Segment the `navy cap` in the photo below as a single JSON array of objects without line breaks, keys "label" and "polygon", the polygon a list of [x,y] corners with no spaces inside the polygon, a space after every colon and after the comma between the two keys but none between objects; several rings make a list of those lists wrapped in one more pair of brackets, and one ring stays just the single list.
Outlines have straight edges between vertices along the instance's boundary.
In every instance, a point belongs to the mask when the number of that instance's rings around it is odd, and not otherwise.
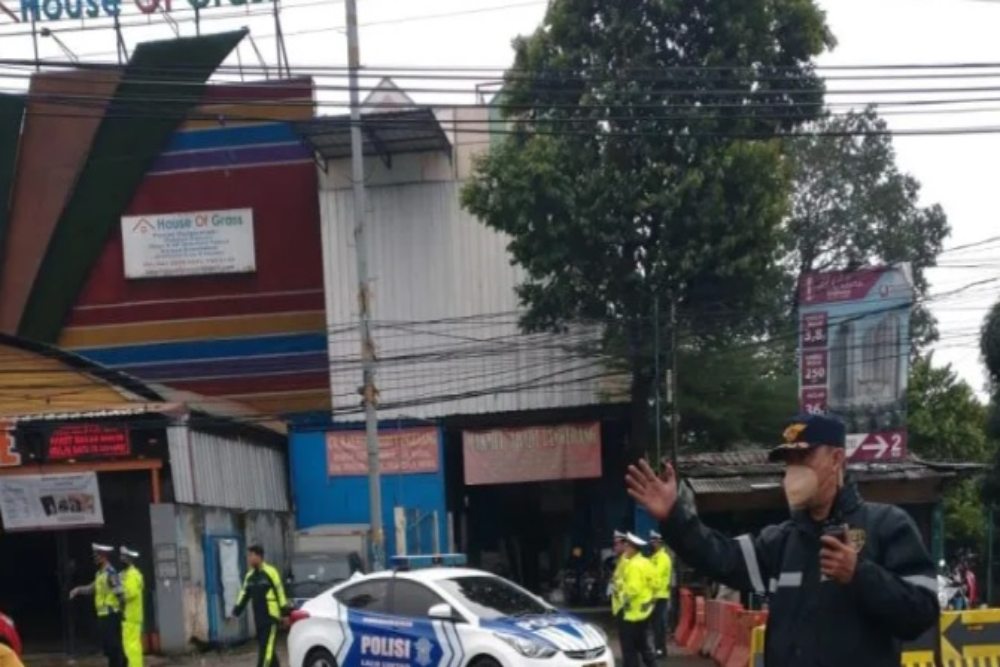
[{"label": "navy cap", "polygon": [[799,414],[790,421],[783,432],[784,443],[772,449],[769,455],[769,461],[782,461],[789,452],[808,450],[821,446],[845,447],[846,439],[846,429],[844,423],[835,417],[824,415]]}]

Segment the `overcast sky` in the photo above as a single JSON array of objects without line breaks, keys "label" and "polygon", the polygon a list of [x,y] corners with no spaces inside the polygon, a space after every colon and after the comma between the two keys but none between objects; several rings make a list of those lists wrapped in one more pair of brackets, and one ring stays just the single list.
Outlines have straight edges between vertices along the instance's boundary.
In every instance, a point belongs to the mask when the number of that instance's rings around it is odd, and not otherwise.
[{"label": "overcast sky", "polygon": [[[515,35],[530,32],[542,18],[546,3],[538,0],[410,0],[359,0],[362,63],[371,66],[502,67],[511,63],[510,41]],[[1000,3],[987,0],[828,0],[821,2],[839,44],[835,50],[819,59],[822,65],[984,62],[1000,61],[995,32],[1000,22]],[[1000,169],[1000,134],[896,137],[899,165],[923,183],[922,201],[942,204],[953,228],[948,247],[976,242],[1000,234],[995,207]],[[949,363],[981,394],[986,380],[977,347],[977,334],[985,312],[1000,293],[1000,282],[966,289],[931,303],[943,336],[934,354],[937,363]],[[282,23],[292,65],[341,66],[345,65],[344,5],[336,0],[286,0]],[[996,77],[956,81],[904,81],[891,84],[899,87],[997,86],[997,92],[970,95],[998,97],[997,103],[979,105],[977,113],[885,116],[894,129],[1000,126],[1000,86]],[[933,295],[961,289],[976,281],[1000,278],[1000,242],[944,255],[942,262],[951,265],[931,272]],[[268,15],[231,17],[237,10],[227,4],[203,10],[203,32],[249,26],[266,61],[275,62],[274,22]],[[110,30],[63,32],[60,39],[85,61],[114,59],[114,35]],[[124,0],[127,44],[173,35],[163,18],[137,17],[133,0]],[[29,37],[12,35],[26,29],[0,14],[0,58],[31,58],[32,43]],[[175,0],[174,17],[182,34],[194,34],[193,15],[185,0]],[[42,58],[66,59],[53,39],[39,38]],[[461,82],[462,95],[446,97],[448,102],[474,102],[472,82]],[[852,97],[830,96],[829,101],[852,103],[877,99],[870,94]],[[22,88],[24,79],[7,77],[0,85],[6,91]],[[830,89],[866,86],[859,82],[830,82]],[[257,62],[247,44],[240,51],[243,63]],[[44,24],[59,29],[81,24],[63,21]],[[413,81],[412,86],[442,87],[441,82]],[[419,101],[441,101],[441,95],[415,95]],[[8,9],[18,12],[18,0],[0,0]],[[921,95],[907,94],[896,99],[919,99]],[[252,11],[261,12],[267,6],[249,5]],[[343,80],[326,80],[328,85],[343,85]],[[108,25],[91,19],[87,26]],[[866,85],[886,88],[886,81]]]}]

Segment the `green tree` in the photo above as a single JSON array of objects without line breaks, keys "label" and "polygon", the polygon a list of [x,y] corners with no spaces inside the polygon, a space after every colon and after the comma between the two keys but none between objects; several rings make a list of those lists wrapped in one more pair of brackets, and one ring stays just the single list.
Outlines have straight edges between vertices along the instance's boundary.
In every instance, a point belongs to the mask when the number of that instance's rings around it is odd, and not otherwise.
[{"label": "green tree", "polygon": [[960,379],[950,366],[933,367],[932,357],[923,357],[916,360],[911,369],[907,391],[909,449],[927,460],[955,462],[987,462],[995,449],[987,434],[988,410],[978,399],[968,383]]},{"label": "green tree", "polygon": [[[463,205],[489,226],[510,235],[509,251],[527,275],[518,292],[526,311],[521,325],[528,330],[560,330],[575,320],[597,322],[605,329],[607,351],[622,360],[631,378],[632,456],[649,447],[649,403],[654,382],[652,341],[655,328],[667,329],[666,302],[676,302],[680,325],[690,336],[751,333],[767,319],[768,290],[779,277],[780,224],[787,212],[788,179],[780,142],[738,140],[747,135],[766,138],[817,116],[824,90],[810,60],[833,42],[822,14],[811,0],[553,0],[538,31],[515,41],[516,62],[506,76],[501,106],[510,134],[481,159],[463,193]],[[657,301],[664,318],[652,322]]]},{"label": "green tree", "polygon": [[[934,367],[931,356],[917,359],[911,370],[908,388],[908,428],[910,449],[927,460],[969,463],[988,463],[996,454],[996,443],[988,435],[989,410],[977,398],[971,387],[957,376],[950,366]],[[968,479],[948,487],[944,499],[945,521],[947,537],[950,541],[978,547],[982,546],[986,516],[981,491],[982,479]]]},{"label": "green tree", "polygon": [[[787,227],[789,250],[788,264],[794,277],[806,272],[857,268],[865,265],[908,261],[912,263],[917,298],[926,296],[928,285],[924,269],[934,266],[950,227],[941,205],[919,206],[920,185],[916,179],[898,169],[891,137],[884,122],[871,107],[865,111],[827,117],[815,125],[816,132],[790,140],[788,145],[794,192]],[[937,336],[933,316],[919,303],[913,314],[913,339],[918,346],[931,342]]]}]

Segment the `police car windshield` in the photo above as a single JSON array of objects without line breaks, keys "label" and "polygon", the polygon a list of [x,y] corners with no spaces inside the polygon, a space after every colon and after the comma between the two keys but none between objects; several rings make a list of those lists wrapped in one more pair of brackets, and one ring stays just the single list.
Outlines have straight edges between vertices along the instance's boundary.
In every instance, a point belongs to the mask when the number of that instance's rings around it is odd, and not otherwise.
[{"label": "police car windshield", "polygon": [[551,609],[505,580],[497,577],[483,576],[467,576],[441,580],[437,583],[467,607],[470,611],[481,619],[490,620],[513,616],[520,616],[549,613]]}]

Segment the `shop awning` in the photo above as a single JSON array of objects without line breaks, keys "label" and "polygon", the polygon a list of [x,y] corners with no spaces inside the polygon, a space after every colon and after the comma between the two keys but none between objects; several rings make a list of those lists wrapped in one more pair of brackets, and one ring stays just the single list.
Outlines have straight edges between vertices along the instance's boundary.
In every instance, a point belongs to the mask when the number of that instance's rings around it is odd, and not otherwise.
[{"label": "shop awning", "polygon": [[[783,464],[768,462],[766,449],[747,449],[728,452],[702,453],[679,458],[678,465],[682,478],[697,499],[699,510],[705,512],[721,512],[754,509],[781,509],[785,504],[782,487]],[[902,460],[873,463],[858,463],[849,465],[849,474],[858,484],[862,494],[868,500],[898,504],[934,502],[939,498],[944,482],[959,475],[977,472],[978,468],[960,465],[929,463],[913,456]]]},{"label": "shop awning", "polygon": [[[387,166],[391,167],[393,155],[430,151],[441,151],[450,155],[451,143],[431,108],[417,108],[390,112],[382,111],[362,115],[361,122],[364,156],[379,156]],[[351,155],[351,121],[348,115],[320,117],[314,120],[293,123],[293,129],[315,152],[319,159],[326,161],[346,158]]]}]

